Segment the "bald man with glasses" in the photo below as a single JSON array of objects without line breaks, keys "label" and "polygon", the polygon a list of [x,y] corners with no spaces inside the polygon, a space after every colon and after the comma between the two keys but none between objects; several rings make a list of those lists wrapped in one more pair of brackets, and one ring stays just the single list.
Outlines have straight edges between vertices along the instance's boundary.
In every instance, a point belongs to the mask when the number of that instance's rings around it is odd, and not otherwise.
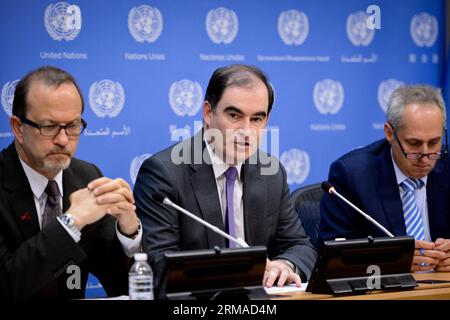
[{"label": "bald man with glasses", "polygon": [[[401,87],[394,91],[388,103],[387,120],[384,126],[385,138],[362,148],[352,151],[335,161],[330,167],[329,180],[336,190],[353,202],[396,236],[409,235],[414,237],[416,249],[411,268],[415,271],[450,271],[450,166],[449,162],[446,123],[446,110],[440,91],[430,86],[415,85]],[[330,194],[324,194],[321,203],[321,221],[319,229],[319,238],[321,242],[343,237],[348,239],[386,236],[380,230]]]}]

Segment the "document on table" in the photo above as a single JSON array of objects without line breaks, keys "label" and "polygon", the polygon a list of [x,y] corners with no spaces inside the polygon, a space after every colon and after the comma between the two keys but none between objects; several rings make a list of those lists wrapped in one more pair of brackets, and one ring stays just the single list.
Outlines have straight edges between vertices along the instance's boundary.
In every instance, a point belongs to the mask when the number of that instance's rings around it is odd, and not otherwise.
[{"label": "document on table", "polygon": [[303,292],[305,291],[308,284],[309,283],[303,283],[302,282],[301,287],[295,287],[297,286],[294,283],[280,287],[274,286],[270,288],[265,287],[265,290],[267,294],[278,294],[296,292]]},{"label": "document on table", "polygon": [[129,296],[127,295],[120,295],[122,296],[106,297],[102,298],[86,299],[89,300],[129,300]]}]

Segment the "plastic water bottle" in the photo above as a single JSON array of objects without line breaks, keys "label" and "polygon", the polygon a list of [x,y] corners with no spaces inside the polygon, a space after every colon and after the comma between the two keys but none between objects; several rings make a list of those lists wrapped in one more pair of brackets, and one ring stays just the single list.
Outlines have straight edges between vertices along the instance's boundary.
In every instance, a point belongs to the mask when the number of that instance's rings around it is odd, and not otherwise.
[{"label": "plastic water bottle", "polygon": [[133,256],[135,261],[131,268],[129,272],[129,300],[154,300],[153,289],[153,274],[152,270],[150,266],[147,262],[147,253],[137,253]]}]

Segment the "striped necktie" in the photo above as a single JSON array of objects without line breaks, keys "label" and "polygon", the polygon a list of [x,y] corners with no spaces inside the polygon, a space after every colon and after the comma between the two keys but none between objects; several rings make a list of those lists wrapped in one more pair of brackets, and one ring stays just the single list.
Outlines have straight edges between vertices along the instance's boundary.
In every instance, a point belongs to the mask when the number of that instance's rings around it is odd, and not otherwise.
[{"label": "striped necktie", "polygon": [[423,223],[421,213],[417,205],[414,191],[423,187],[424,184],[422,180],[409,178],[401,182],[400,186],[404,192],[401,197],[402,202],[403,206],[403,210],[407,235],[413,236],[417,240],[425,240],[425,232]]}]

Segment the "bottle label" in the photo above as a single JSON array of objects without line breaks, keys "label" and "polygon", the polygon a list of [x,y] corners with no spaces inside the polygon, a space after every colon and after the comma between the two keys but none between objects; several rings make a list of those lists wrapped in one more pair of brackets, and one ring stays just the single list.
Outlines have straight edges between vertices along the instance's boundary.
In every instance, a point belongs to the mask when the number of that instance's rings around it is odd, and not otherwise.
[{"label": "bottle label", "polygon": [[129,277],[129,298],[132,300],[154,300],[153,291],[153,280],[151,276],[147,275],[133,275]]}]

